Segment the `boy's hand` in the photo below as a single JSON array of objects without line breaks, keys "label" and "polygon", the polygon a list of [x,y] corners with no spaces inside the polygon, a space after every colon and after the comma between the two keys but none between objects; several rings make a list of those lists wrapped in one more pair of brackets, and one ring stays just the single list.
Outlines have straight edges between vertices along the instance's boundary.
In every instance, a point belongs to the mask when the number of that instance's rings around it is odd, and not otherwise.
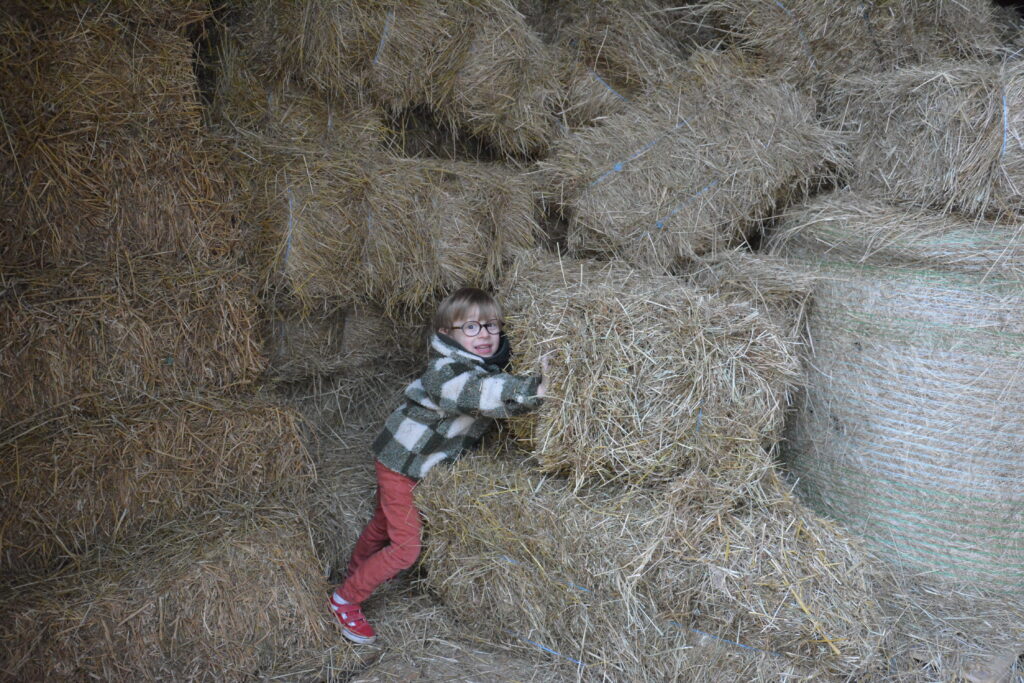
[{"label": "boy's hand", "polygon": [[537,396],[541,398],[545,397],[547,391],[549,378],[548,379],[549,366],[548,357],[545,355],[541,357],[541,374],[542,380],[537,389]]}]

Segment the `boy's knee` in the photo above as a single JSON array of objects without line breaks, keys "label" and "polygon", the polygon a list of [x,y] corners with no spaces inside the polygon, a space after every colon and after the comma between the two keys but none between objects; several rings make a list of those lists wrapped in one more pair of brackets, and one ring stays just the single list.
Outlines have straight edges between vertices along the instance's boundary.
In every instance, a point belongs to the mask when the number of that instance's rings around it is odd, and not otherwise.
[{"label": "boy's knee", "polygon": [[404,569],[411,567],[416,561],[420,554],[422,545],[419,539],[407,541],[403,543],[393,546],[393,560]]}]

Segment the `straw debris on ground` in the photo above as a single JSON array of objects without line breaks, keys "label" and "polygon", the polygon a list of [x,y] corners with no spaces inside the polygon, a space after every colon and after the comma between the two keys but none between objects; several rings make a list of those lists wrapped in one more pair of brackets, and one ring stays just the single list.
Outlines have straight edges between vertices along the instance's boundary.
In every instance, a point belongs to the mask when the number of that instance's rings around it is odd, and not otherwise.
[{"label": "straw debris on ground", "polygon": [[722,480],[712,484],[741,491],[761,478],[771,462],[767,454],[780,434],[788,393],[800,382],[801,370],[797,347],[754,301],[732,301],[669,276],[653,276],[624,266],[535,255],[520,261],[500,288],[510,335],[515,339],[520,372],[535,371],[538,357],[547,354],[551,362],[552,394],[538,413],[515,419],[516,430],[547,471],[568,473],[577,487],[584,482],[612,482],[653,485],[699,470],[714,471]]},{"label": "straw debris on ground", "polygon": [[668,92],[606,119],[602,125],[582,130],[556,145],[551,157],[540,164],[545,182],[543,196],[550,209],[568,221],[568,250],[574,255],[614,258],[671,272],[695,257],[734,246],[753,231],[758,221],[770,216],[777,205],[791,201],[826,179],[844,159],[838,138],[816,123],[813,102],[779,80],[752,75],[740,56],[699,52],[691,58],[689,71]]},{"label": "straw debris on ground", "polygon": [[146,396],[164,396],[200,388],[225,391],[253,385],[267,367],[260,341],[258,303],[252,278],[235,266],[206,266],[134,259],[113,266],[84,266],[75,269],[9,270],[0,276],[5,296],[0,301],[0,328],[5,332],[0,348],[0,369],[10,389],[0,409],[0,427],[58,407],[86,410],[97,400],[131,401]]},{"label": "straw debris on ground", "polygon": [[98,545],[116,545],[160,523],[242,502],[269,499],[301,501],[312,481],[312,468],[306,446],[306,428],[295,411],[265,402],[182,396],[173,400],[144,402],[129,406],[110,406],[93,416],[70,415],[1,434],[0,485],[4,492],[0,562],[7,573],[51,569],[68,562],[77,564],[81,556]]},{"label": "straw debris on ground", "polygon": [[851,77],[836,82],[824,104],[831,125],[848,133],[852,160],[851,184],[856,188],[893,201],[902,201],[975,217],[1006,217],[1013,221],[1024,212],[1024,153],[1019,142],[1024,130],[1024,67],[1012,61],[997,63],[979,61],[933,62],[880,75]]}]

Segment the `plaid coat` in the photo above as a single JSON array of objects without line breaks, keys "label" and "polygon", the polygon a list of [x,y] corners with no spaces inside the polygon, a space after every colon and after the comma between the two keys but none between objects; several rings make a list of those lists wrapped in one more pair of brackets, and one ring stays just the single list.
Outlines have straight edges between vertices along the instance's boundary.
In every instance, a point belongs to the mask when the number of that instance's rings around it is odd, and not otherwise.
[{"label": "plaid coat", "polygon": [[541,377],[506,374],[496,365],[487,364],[483,358],[467,351],[449,337],[434,334],[430,344],[431,355],[425,372],[404,390],[405,400],[386,420],[382,431],[373,444],[373,450],[381,463],[390,469],[415,479],[422,479],[433,466],[442,461],[454,459],[464,450],[477,444],[495,418],[504,418],[525,413],[538,408],[542,400],[536,393]]}]

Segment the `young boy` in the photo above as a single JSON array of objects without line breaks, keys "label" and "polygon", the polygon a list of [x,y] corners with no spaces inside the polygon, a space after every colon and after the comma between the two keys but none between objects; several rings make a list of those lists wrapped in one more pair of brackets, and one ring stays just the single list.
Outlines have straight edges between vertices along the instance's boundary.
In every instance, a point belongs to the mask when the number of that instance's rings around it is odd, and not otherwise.
[{"label": "young boy", "polygon": [[445,299],[436,311],[430,345],[431,354],[425,372],[405,389],[405,400],[387,419],[373,446],[378,485],[376,511],[357,541],[348,565],[346,580],[331,594],[330,607],[348,640],[361,644],[372,643],[377,636],[359,606],[377,587],[414,563],[421,550],[421,520],[413,499],[413,489],[435,464],[453,459],[478,442],[495,418],[504,418],[537,409],[547,390],[547,363],[543,359],[541,377],[511,375],[503,371],[511,355],[508,339],[501,332],[501,311],[497,302],[485,291],[464,287]]}]

